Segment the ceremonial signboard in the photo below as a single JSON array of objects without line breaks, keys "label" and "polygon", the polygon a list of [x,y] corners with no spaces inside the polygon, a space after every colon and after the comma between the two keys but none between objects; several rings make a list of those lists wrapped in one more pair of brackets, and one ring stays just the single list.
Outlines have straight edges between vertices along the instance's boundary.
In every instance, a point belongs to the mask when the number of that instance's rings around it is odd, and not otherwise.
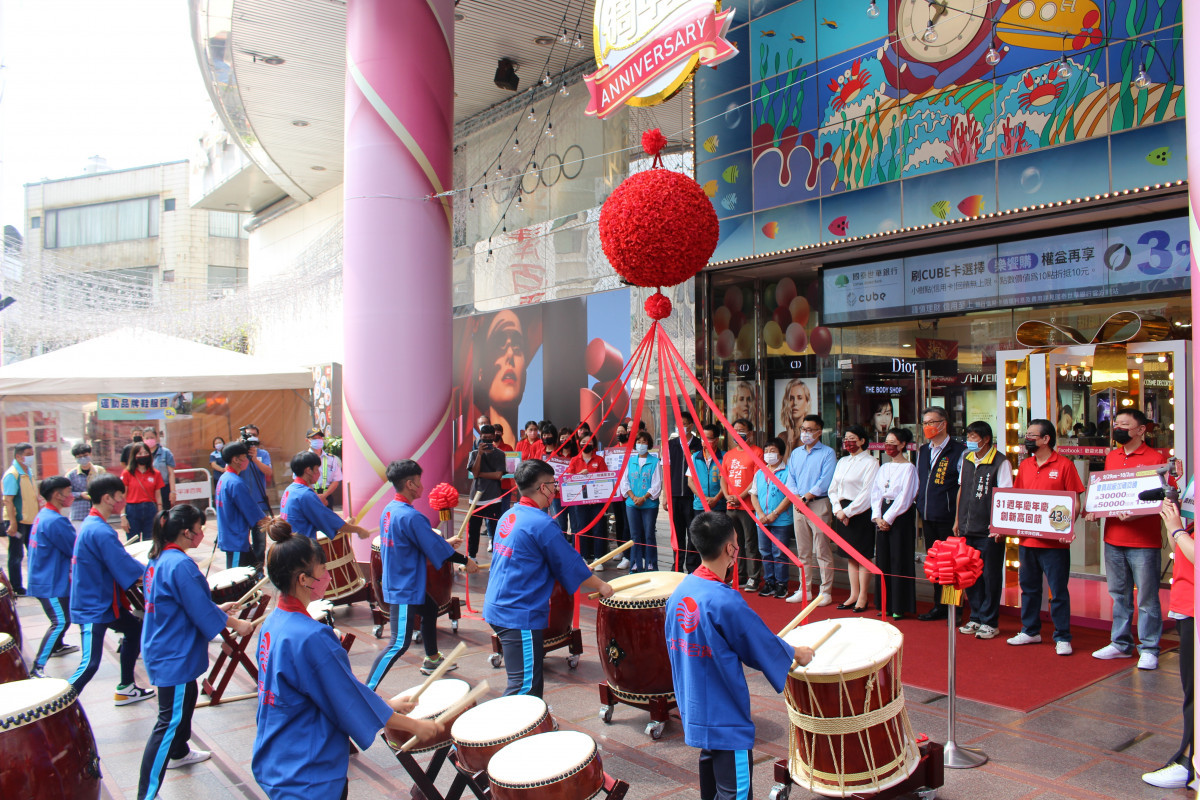
[{"label": "ceremonial signboard", "polygon": [[504,478],[513,478],[515,471],[522,461],[521,455],[519,451],[504,451],[505,459],[505,467]]},{"label": "ceremonial signboard", "polygon": [[609,470],[615,472],[619,472],[624,462],[625,456],[625,450],[623,445],[618,448],[614,448],[604,452],[604,459]]},{"label": "ceremonial signboard", "polygon": [[1157,514],[1161,510],[1162,500],[1142,500],[1138,498],[1141,492],[1162,489],[1162,481],[1154,467],[1092,472],[1089,477],[1089,485],[1085,502],[1085,511],[1101,517],[1112,517],[1124,512],[1135,516]]},{"label": "ceremonial signboard", "polygon": [[1055,540],[1068,543],[1074,540],[1074,520],[1076,516],[1077,494],[1068,491],[1012,489],[1003,488],[994,490],[990,529],[994,533],[1013,536]]},{"label": "ceremonial signboard", "polygon": [[616,480],[617,474],[613,472],[603,472],[566,475],[561,484],[561,504],[565,506],[598,503],[603,503],[616,496]]},{"label": "ceremonial signboard", "polygon": [[1189,481],[1185,491],[1181,498],[1181,515],[1190,519],[1195,519],[1195,498],[1194,500],[1195,488],[1194,479]]},{"label": "ceremonial signboard", "polygon": [[721,11],[719,2],[711,0],[596,0],[593,36],[598,72],[583,77],[591,96],[584,113],[604,119],[623,105],[651,106],[666,101],[682,88],[700,64],[714,66],[736,55],[738,50],[725,38],[734,13],[733,9]]}]

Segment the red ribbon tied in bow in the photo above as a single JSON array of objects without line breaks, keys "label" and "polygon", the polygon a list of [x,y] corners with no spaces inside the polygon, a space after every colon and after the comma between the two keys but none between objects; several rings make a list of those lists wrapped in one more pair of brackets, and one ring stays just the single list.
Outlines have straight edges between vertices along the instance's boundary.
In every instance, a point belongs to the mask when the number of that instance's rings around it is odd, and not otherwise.
[{"label": "red ribbon tied in bow", "polygon": [[429,493],[428,499],[430,507],[435,510],[441,511],[451,509],[457,506],[459,499],[459,493],[451,484],[444,482],[435,486]]},{"label": "red ribbon tied in bow", "polygon": [[924,568],[926,577],[932,582],[962,590],[972,586],[981,575],[983,564],[981,556],[978,550],[967,545],[963,537],[951,537],[946,540],[937,542],[928,550]]}]

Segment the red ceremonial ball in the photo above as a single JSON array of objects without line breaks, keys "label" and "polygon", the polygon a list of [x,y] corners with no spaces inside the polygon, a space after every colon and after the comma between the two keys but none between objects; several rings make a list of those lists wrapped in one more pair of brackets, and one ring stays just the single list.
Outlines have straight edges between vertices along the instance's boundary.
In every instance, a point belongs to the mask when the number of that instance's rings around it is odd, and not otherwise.
[{"label": "red ceremonial ball", "polygon": [[717,244],[720,225],[711,202],[694,180],[680,173],[664,169],[653,169],[629,176],[603,204],[599,222],[599,232],[603,249],[615,271],[631,284],[646,287],[672,286],[682,283],[699,272],[709,261]]}]

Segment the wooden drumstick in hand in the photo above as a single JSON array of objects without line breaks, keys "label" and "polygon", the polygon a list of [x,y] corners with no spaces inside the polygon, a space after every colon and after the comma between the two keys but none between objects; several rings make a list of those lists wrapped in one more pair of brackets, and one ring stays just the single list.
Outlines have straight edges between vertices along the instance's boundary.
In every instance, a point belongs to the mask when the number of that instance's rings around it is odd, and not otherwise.
[{"label": "wooden drumstick in hand", "polygon": [[235,607],[243,607],[250,604],[251,599],[261,591],[270,581],[269,577],[265,577],[253,587],[235,603]]},{"label": "wooden drumstick in hand", "polygon": [[473,513],[476,506],[482,495],[482,491],[477,491],[471,500],[465,517],[457,534],[461,541],[461,538],[466,528],[470,518]]},{"label": "wooden drumstick in hand", "polygon": [[408,696],[409,700],[416,702],[424,691],[436,681],[440,679],[461,656],[465,653],[467,646],[465,642],[460,642],[456,647],[448,656],[444,657],[442,664],[432,672],[416,692]]},{"label": "wooden drumstick in hand", "polygon": [[[618,587],[613,587],[613,592],[614,594],[646,584],[651,582],[651,578],[647,577],[638,579],[625,583]],[[594,592],[587,595],[591,599],[595,599],[600,596],[600,592]]]},{"label": "wooden drumstick in hand", "polygon": [[588,568],[593,568],[606,562],[631,548],[634,543],[631,539],[617,548],[598,558],[588,564]]},{"label": "wooden drumstick in hand", "polygon": [[[482,681],[459,700],[437,716],[442,719],[452,719],[489,690],[488,681]],[[418,743],[420,737],[414,735],[398,749],[406,752]]]},{"label": "wooden drumstick in hand", "polygon": [[[839,631],[841,627],[840,623],[836,623],[831,627],[809,648],[814,654],[814,658],[817,649],[830,639],[833,635]],[[793,660],[793,668],[797,662]]]},{"label": "wooden drumstick in hand", "polygon": [[776,635],[780,637],[784,637],[806,619],[819,605],[820,595],[812,601]]}]

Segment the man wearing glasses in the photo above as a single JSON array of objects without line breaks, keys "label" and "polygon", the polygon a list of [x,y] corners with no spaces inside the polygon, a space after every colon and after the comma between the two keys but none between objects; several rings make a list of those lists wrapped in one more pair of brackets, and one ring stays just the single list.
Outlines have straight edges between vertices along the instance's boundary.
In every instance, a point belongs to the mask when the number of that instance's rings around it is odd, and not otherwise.
[{"label": "man wearing glasses", "polygon": [[[787,485],[827,527],[832,523],[832,508],[827,494],[836,466],[836,456],[833,449],[820,442],[824,422],[819,415],[809,414],[803,418],[801,426],[801,446],[794,448],[789,458]],[[831,594],[834,576],[834,564],[830,539],[798,508],[793,516],[797,555],[807,570],[807,580],[814,578],[813,553],[820,568],[819,605],[824,606],[832,602]],[[795,593],[786,601],[795,603],[807,600],[807,587],[801,584]]]}]

